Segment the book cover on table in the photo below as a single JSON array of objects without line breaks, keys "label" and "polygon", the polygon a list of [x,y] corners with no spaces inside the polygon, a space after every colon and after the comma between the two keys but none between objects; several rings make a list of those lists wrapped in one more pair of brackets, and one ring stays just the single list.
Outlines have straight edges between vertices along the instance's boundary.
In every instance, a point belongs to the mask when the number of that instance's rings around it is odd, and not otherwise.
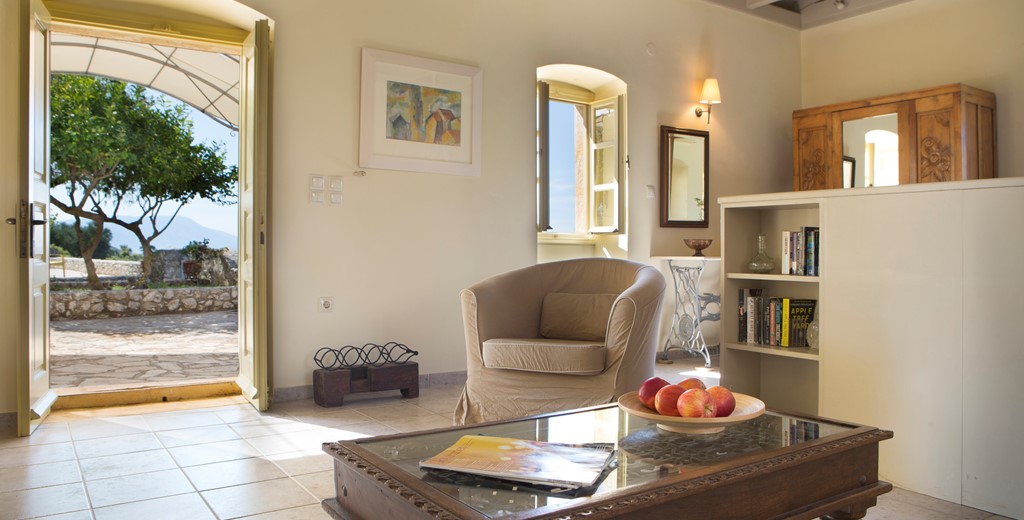
[{"label": "book cover on table", "polygon": [[537,485],[568,489],[586,488],[594,485],[614,459],[615,452],[613,443],[569,444],[480,435],[465,435],[441,453],[419,462],[420,469],[431,470],[446,470]]}]

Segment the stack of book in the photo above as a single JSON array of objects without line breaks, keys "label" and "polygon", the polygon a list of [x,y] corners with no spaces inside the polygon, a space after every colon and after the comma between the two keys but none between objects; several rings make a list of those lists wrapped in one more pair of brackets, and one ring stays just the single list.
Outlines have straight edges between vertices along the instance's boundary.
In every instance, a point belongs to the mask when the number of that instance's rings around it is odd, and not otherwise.
[{"label": "stack of book", "polygon": [[488,479],[523,484],[553,493],[594,488],[613,465],[615,458],[614,443],[564,444],[511,438],[476,435],[464,435],[457,442],[440,453],[418,463],[421,469],[434,472],[454,472],[481,477],[479,483],[486,484]]},{"label": "stack of book", "polygon": [[781,247],[782,255],[780,264],[781,268],[781,274],[807,276],[819,276],[819,271],[820,231],[818,226],[803,226],[799,231],[783,231]]},{"label": "stack of book", "polygon": [[767,296],[761,288],[740,289],[739,298],[738,339],[742,342],[781,347],[808,347],[806,333],[808,325],[813,319],[817,300]]}]

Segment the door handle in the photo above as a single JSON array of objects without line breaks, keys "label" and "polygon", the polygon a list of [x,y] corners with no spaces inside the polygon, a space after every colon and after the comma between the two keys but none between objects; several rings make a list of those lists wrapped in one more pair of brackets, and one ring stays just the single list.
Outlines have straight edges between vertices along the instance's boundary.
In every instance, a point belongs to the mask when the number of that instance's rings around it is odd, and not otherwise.
[{"label": "door handle", "polygon": [[6,218],[5,222],[10,225],[16,225],[17,221],[18,220],[14,217],[8,217],[10,218]]}]

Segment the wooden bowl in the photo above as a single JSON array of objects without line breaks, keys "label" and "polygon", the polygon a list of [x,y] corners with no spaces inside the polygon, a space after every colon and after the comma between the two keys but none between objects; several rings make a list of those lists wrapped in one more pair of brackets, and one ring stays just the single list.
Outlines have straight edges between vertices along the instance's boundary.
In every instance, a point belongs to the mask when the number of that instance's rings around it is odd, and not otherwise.
[{"label": "wooden bowl", "polygon": [[617,401],[620,408],[629,414],[656,423],[659,429],[674,432],[696,434],[709,434],[721,432],[725,427],[751,420],[765,413],[765,404],[760,400],[749,395],[733,392],[736,402],[736,407],[730,416],[725,417],[707,418],[676,417],[662,415],[648,408],[641,403],[636,391],[622,395]]}]

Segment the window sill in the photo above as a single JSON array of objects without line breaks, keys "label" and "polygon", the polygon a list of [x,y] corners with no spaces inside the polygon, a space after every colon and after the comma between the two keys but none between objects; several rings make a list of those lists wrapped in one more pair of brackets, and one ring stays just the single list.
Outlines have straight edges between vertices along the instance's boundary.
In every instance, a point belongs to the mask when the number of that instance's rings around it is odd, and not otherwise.
[{"label": "window sill", "polygon": [[537,243],[544,245],[592,245],[596,243],[596,235],[592,234],[562,233],[555,233],[545,232],[537,234]]}]

